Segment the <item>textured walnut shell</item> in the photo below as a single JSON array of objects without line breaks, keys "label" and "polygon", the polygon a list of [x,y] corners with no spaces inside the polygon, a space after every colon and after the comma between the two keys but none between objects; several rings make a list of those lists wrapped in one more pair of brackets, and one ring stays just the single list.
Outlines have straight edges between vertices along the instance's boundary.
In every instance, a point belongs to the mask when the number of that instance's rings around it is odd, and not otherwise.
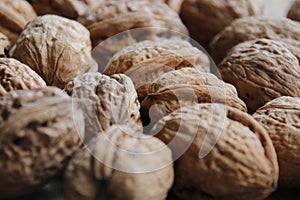
[{"label": "textured walnut shell", "polygon": [[205,53],[194,47],[189,42],[182,40],[176,40],[143,41],[126,47],[114,55],[110,60],[103,73],[109,75],[117,73],[123,73],[127,75],[132,79],[138,94],[140,102],[144,99],[147,94],[148,88],[151,82],[162,75],[164,73],[185,67],[192,67],[196,68],[200,71],[206,72],[210,72],[210,61],[208,57]]},{"label": "textured walnut shell", "polygon": [[190,32],[192,37],[203,45],[207,45],[214,36],[233,21],[238,18],[255,15],[262,15],[264,12],[264,0],[184,0],[181,8],[180,15],[184,23],[187,27]]},{"label": "textured walnut shell", "polygon": [[83,137],[84,132],[83,116],[79,107],[73,104],[71,98],[62,91],[57,88],[50,87],[47,88],[23,91],[13,91],[5,95],[0,97],[0,150],[1,154],[0,159],[0,194],[1,198],[15,197],[30,193],[44,184],[61,170],[66,163],[67,159],[80,147],[81,142],[80,137]]},{"label": "textured walnut shell", "polygon": [[64,175],[64,191],[66,199],[91,200],[100,199],[109,199],[138,200],[142,199],[157,200],[162,200],[166,198],[168,191],[171,187],[173,182],[174,176],[172,160],[172,154],[170,150],[166,145],[156,138],[147,136],[143,136],[140,132],[129,126],[118,126],[116,125],[111,127],[97,138],[95,142],[94,148],[90,148],[88,152],[85,148],[76,154],[69,163]]},{"label": "textured walnut shell", "polygon": [[220,104],[199,104],[182,108],[163,118],[154,128],[150,134],[154,134],[167,144],[169,144],[174,156],[178,151],[184,151],[183,155],[175,162],[175,175],[174,193],[181,199],[263,199],[276,189],[278,177],[278,165],[275,151],[271,141],[265,129],[249,115],[236,109]]},{"label": "textured walnut shell", "polygon": [[0,32],[4,33],[9,39],[12,45],[13,44],[14,44],[19,35],[27,23],[32,20],[37,16],[34,10],[29,3],[24,0],[1,0],[0,3],[0,22],[1,20],[0,28]]},{"label": "textured walnut shell", "polygon": [[122,124],[141,125],[139,112],[140,106],[134,86],[130,78],[122,74],[116,74],[109,77],[105,75],[89,72],[77,77],[66,85],[65,90],[67,93],[71,95],[74,100],[82,101],[86,124],[86,141],[88,141],[99,133],[104,131],[114,124]]},{"label": "textured walnut shell", "polygon": [[268,103],[264,106],[257,110],[253,115],[256,120],[262,124],[269,134],[271,138],[277,154],[279,165],[279,182],[281,186],[286,187],[300,187],[300,174],[299,176],[300,167],[299,162],[300,164],[300,126],[299,128],[300,120],[300,98],[292,97],[280,97],[275,99]]},{"label": "textured walnut shell", "polygon": [[46,84],[42,78],[29,67],[26,65],[12,58],[0,58],[0,96],[5,94],[8,92],[15,90],[27,90],[39,88],[45,88]]},{"label": "textured walnut shell", "polygon": [[29,23],[21,34],[13,51],[13,57],[28,65],[30,67],[35,71],[46,81],[47,85],[51,85],[63,88],[67,82],[71,80],[77,76],[98,67],[91,55],[91,44],[88,30],[78,22],[54,15],[43,15],[45,16],[38,17]]},{"label": "textured walnut shell", "polygon": [[53,14],[58,15],[72,19],[77,19],[80,15],[84,14],[87,10],[98,4],[102,3],[106,0],[54,0],[34,0],[31,4],[35,10],[38,15]]},{"label": "textured walnut shell", "polygon": [[257,17],[247,17],[235,20],[232,24],[222,30],[219,34],[215,36],[210,46],[211,50],[211,55],[216,63],[219,64],[233,46],[246,41],[253,40],[261,38],[265,38],[283,42],[287,43],[286,46],[300,61],[300,33],[300,23],[291,20],[286,18],[279,18]]},{"label": "textured walnut shell", "polygon": [[8,36],[6,36],[0,32],[0,57],[6,57],[6,55],[8,52],[10,45],[10,43],[7,37]]},{"label": "textured walnut shell", "polygon": [[300,21],[300,2],[299,0],[295,0],[293,4],[292,4],[290,9],[289,10],[287,14],[287,17],[291,19],[296,21]]},{"label": "textured walnut shell", "polygon": [[181,6],[184,0],[149,0],[147,1],[154,2],[162,2],[166,4],[171,8],[177,12],[178,13],[179,13]]},{"label": "textured walnut shell", "polygon": [[218,67],[224,81],[233,84],[236,88],[240,97],[246,104],[249,112],[252,113],[261,106],[275,98],[282,96],[289,96],[300,97],[300,72],[297,58],[286,48],[280,43],[272,40],[264,39],[258,39],[239,44],[232,49]]},{"label": "textured walnut shell", "polygon": [[239,109],[246,112],[246,105],[237,95],[236,89],[231,85],[224,82],[212,74],[208,73],[204,73],[192,68],[184,68],[182,69],[166,73],[152,83],[149,88],[148,94],[141,104],[144,119],[146,120],[149,114],[152,122],[154,123],[164,116],[182,107],[194,104],[203,103],[222,103]]}]

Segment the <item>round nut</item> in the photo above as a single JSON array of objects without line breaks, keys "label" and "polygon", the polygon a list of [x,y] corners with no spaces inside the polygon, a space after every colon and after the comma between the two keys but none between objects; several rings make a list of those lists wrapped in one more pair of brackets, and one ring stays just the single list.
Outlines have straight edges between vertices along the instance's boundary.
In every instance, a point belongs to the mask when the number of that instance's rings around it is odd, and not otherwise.
[{"label": "round nut", "polygon": [[177,110],[160,120],[152,130],[151,134],[155,134],[170,147],[174,155],[184,147],[187,147],[186,152],[174,163],[176,177],[173,192],[179,199],[263,199],[276,189],[278,177],[278,165],[275,151],[270,138],[264,128],[249,115],[234,108],[220,104],[199,104],[182,108]]},{"label": "round nut", "polygon": [[80,148],[81,142],[80,137],[83,137],[84,131],[83,116],[79,107],[73,104],[69,96],[57,88],[49,87],[49,88],[21,91],[13,91],[5,95],[0,97],[0,128],[1,132],[0,139],[0,150],[1,154],[0,159],[0,194],[1,198],[11,198],[27,194],[32,192],[44,184],[56,175],[64,166],[71,155]]},{"label": "round nut", "polygon": [[0,57],[6,57],[7,54],[10,47],[10,43],[6,35],[5,35],[0,32]]},{"label": "round nut", "polygon": [[288,12],[287,17],[291,19],[296,21],[300,21],[300,2],[299,0],[295,0]]},{"label": "round nut", "polygon": [[91,44],[88,30],[78,22],[54,15],[43,15],[45,16],[38,17],[29,23],[21,34],[13,51],[13,57],[28,65],[30,67],[35,71],[46,81],[47,85],[51,85],[63,88],[67,82],[80,75],[90,70],[94,70],[97,66],[91,55]]},{"label": "round nut", "polygon": [[271,138],[277,154],[279,165],[279,182],[281,186],[286,187],[300,187],[300,177],[299,173],[300,167],[299,165],[300,161],[300,129],[299,125],[300,121],[300,98],[292,97],[280,97],[275,99],[268,103],[264,106],[257,110],[253,115],[256,120],[262,124],[269,134]]},{"label": "round nut", "polygon": [[224,82],[212,74],[200,72],[196,69],[192,68],[184,68],[179,70],[168,72],[157,79],[150,85],[148,94],[141,104],[142,108],[142,114],[145,121],[150,117],[152,121],[150,123],[154,123],[164,116],[182,107],[200,103],[222,103],[239,109],[243,111],[247,111],[245,103],[237,96],[236,89],[231,85]]},{"label": "round nut", "polygon": [[236,46],[229,52],[227,57],[222,61],[218,67],[224,81],[233,84],[236,88],[240,97],[246,104],[249,112],[253,114],[257,109],[273,99],[282,96],[289,96],[300,97],[300,74],[298,60],[291,52],[280,43],[272,40],[264,39],[259,39],[242,43]]},{"label": "round nut", "polygon": [[139,112],[140,106],[134,86],[130,78],[122,74],[116,74],[109,77],[105,75],[89,72],[77,77],[66,85],[65,90],[75,100],[82,101],[85,118],[86,128],[86,136],[85,140],[89,141],[99,133],[104,131],[114,124],[118,124],[141,125]]},{"label": "round nut", "polygon": [[244,18],[238,19],[233,22],[215,37],[210,45],[212,57],[217,64],[219,64],[233,46],[246,41],[253,40],[261,38],[266,38],[286,43],[285,47],[288,48],[300,61],[300,33],[300,23],[290,20],[286,18],[279,18],[257,17],[246,17]]},{"label": "round nut", "polygon": [[159,77],[164,73],[185,67],[192,67],[196,68],[200,71],[206,72],[210,72],[210,61],[207,55],[200,50],[192,46],[189,42],[182,40],[168,40],[163,39],[156,41],[143,41],[124,48],[113,56],[110,60],[103,73],[109,75],[117,73],[123,73],[127,75],[132,79],[138,94],[140,102],[144,99],[147,94],[148,88],[152,81]]},{"label": "round nut", "polygon": [[210,42],[213,37],[234,20],[238,18],[255,15],[262,15],[264,12],[264,0],[184,0],[181,8],[180,15],[184,23],[188,28],[190,32],[192,37],[205,46]]},{"label": "round nut", "polygon": [[8,92],[15,90],[27,90],[39,88],[45,88],[46,84],[42,78],[30,68],[26,65],[12,58],[0,58],[0,96],[5,94]]},{"label": "round nut", "polygon": [[142,135],[139,131],[129,126],[122,126],[114,125],[108,129],[94,141],[94,148],[84,149],[76,154],[69,163],[64,175],[64,192],[67,199],[89,200],[100,199],[112,199],[135,200],[145,199],[154,200],[162,200],[166,198],[167,194],[173,183],[174,176],[172,160],[172,154],[169,148],[157,138]]},{"label": "round nut", "polygon": [[8,38],[11,44],[14,44],[18,37],[18,36],[21,32],[27,23],[37,17],[37,16],[34,10],[28,2],[24,0],[1,0],[0,3],[0,22],[1,20],[0,28],[0,32],[4,33]]}]

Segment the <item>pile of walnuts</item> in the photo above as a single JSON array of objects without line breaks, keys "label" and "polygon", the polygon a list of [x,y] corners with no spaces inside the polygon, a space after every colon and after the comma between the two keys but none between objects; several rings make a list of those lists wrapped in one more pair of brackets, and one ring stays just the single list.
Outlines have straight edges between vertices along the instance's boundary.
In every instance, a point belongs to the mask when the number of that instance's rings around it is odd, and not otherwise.
[{"label": "pile of walnuts", "polygon": [[287,17],[271,18],[265,15],[266,6],[264,0],[52,0],[0,0],[0,199],[22,198],[41,189],[55,179],[67,200],[121,199],[125,200],[204,199],[266,199],[278,188],[300,188],[300,22],[295,21],[300,19],[300,1],[295,1]]}]

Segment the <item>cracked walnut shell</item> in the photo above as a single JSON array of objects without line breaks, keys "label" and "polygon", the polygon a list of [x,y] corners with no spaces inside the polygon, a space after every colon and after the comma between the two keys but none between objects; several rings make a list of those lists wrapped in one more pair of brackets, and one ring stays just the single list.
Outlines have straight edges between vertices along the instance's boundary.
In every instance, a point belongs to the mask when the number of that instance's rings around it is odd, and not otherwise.
[{"label": "cracked walnut shell", "polygon": [[299,128],[300,120],[300,98],[292,97],[288,97],[286,96],[277,98],[268,103],[256,111],[253,116],[256,120],[262,124],[269,134],[271,138],[277,154],[279,165],[279,182],[280,186],[285,187],[300,187],[300,177],[299,173],[300,169],[300,126]]},{"label": "cracked walnut shell", "polygon": [[58,173],[64,166],[69,157],[80,148],[81,142],[84,132],[83,116],[81,111],[78,106],[73,104],[71,98],[58,88],[48,87],[49,88],[21,91],[13,91],[5,95],[0,97],[0,160],[0,194],[1,198],[11,198],[31,193],[46,183]]},{"label": "cracked walnut shell", "polygon": [[8,92],[15,90],[27,90],[39,88],[45,88],[46,84],[42,78],[29,67],[26,65],[12,58],[0,58],[0,96],[5,94]]},{"label": "cracked walnut shell", "polygon": [[249,112],[252,113],[257,109],[273,99],[282,96],[289,96],[300,97],[300,81],[299,83],[300,75],[299,66],[297,58],[281,43],[272,40],[264,39],[259,39],[242,43],[236,46],[229,52],[227,56],[218,67],[224,81],[233,84],[236,88],[240,97],[246,104]]},{"label": "cracked walnut shell", "polygon": [[[234,108],[220,104],[198,104],[179,109],[161,119],[152,130],[151,134],[154,134],[168,145],[173,152],[173,159],[178,158],[174,165],[175,171],[175,182],[173,188],[173,194],[181,199],[263,199],[276,189],[278,177],[278,165],[275,151],[270,138],[264,128],[249,115]],[[182,152],[183,154],[180,158],[174,156],[180,156]]]},{"label": "cracked walnut shell", "polygon": [[96,70],[97,64],[93,59],[91,55],[91,44],[88,30],[78,22],[54,15],[44,15],[35,19],[28,24],[19,37],[13,50],[13,57],[26,64],[39,74],[45,81],[49,85],[55,86],[63,88],[67,82],[79,75],[91,70]]},{"label": "cracked walnut shell", "polygon": [[142,199],[155,200],[162,200],[166,198],[168,191],[172,186],[174,177],[172,155],[170,149],[162,142],[158,139],[154,137],[142,135],[141,131],[130,126],[125,126],[113,125],[92,142],[95,144],[87,149],[83,149],[76,154],[71,160],[68,165],[64,175],[64,192],[66,199],[90,200],[101,199],[109,199],[138,200]]}]

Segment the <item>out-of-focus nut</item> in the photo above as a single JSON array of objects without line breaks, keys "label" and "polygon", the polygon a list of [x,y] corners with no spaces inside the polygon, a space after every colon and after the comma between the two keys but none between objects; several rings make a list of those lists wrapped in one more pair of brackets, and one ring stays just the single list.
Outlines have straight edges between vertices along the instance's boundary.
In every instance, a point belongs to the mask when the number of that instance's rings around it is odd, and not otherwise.
[{"label": "out-of-focus nut", "polygon": [[181,199],[263,199],[276,189],[278,177],[278,165],[275,151],[270,138],[264,128],[249,115],[234,108],[220,104],[198,104],[191,106],[182,108],[175,111],[158,122],[151,132],[167,144],[169,144],[174,156],[180,152],[184,154],[174,163],[175,171],[175,180],[173,193]]},{"label": "out-of-focus nut", "polygon": [[43,15],[45,16],[38,17],[29,23],[21,34],[13,51],[13,57],[28,65],[30,67],[35,71],[46,81],[47,85],[51,85],[63,88],[67,82],[80,75],[90,70],[96,70],[97,66],[91,55],[91,44],[88,30],[78,22],[54,15]]},{"label": "out-of-focus nut", "polygon": [[81,141],[80,138],[84,137],[84,131],[83,116],[81,111],[77,105],[73,104],[71,98],[58,88],[50,87],[49,88],[21,91],[13,91],[5,95],[0,97],[0,160],[0,198],[10,198],[19,196],[30,193],[45,184],[63,168],[67,160],[74,152],[80,148]]},{"label": "out-of-focus nut", "polygon": [[291,19],[296,21],[300,21],[300,0],[295,0],[288,12],[287,17]]},{"label": "out-of-focus nut", "polygon": [[46,84],[42,78],[29,67],[26,65],[12,58],[0,58],[0,96],[5,94],[8,92],[15,90],[28,90],[38,88],[45,88]]},{"label": "out-of-focus nut", "polygon": [[292,97],[280,97],[273,100],[262,107],[255,112],[253,116],[256,120],[262,124],[269,134],[271,138],[277,154],[279,165],[279,182],[281,186],[286,187],[300,187],[300,177],[299,173],[300,167],[300,126],[299,128],[300,120],[300,98]]},{"label": "out-of-focus nut", "polygon": [[254,113],[257,109],[273,99],[282,96],[289,96],[300,97],[300,74],[298,60],[291,52],[280,43],[272,40],[264,39],[258,39],[256,40],[248,41],[235,46],[228,54],[228,55],[221,63],[218,67],[224,81],[233,84],[236,88],[240,97],[246,104],[250,113]]}]

